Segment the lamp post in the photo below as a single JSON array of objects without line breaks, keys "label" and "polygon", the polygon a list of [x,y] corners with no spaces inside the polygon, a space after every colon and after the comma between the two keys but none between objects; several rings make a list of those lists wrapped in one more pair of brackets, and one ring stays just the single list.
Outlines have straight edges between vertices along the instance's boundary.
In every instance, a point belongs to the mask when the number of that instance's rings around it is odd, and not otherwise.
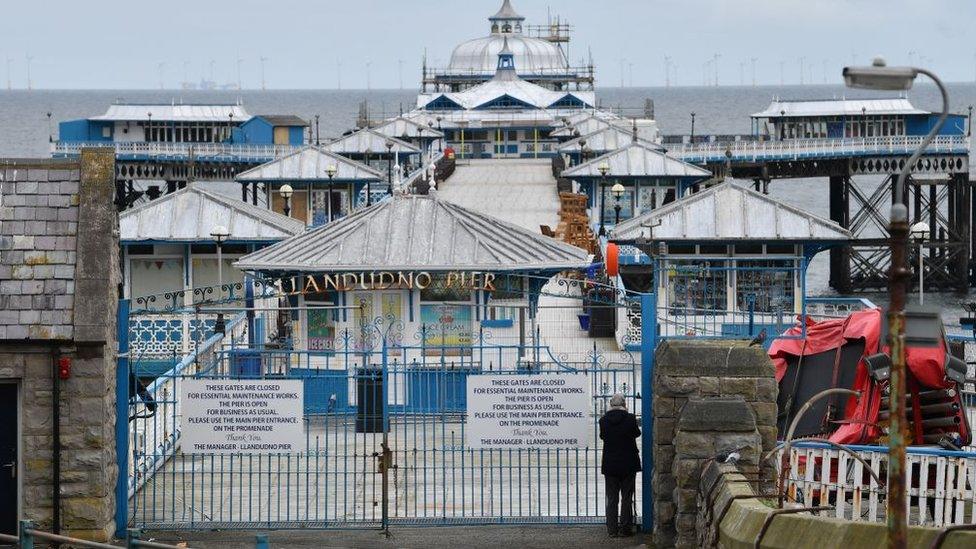
[{"label": "lamp post", "polygon": [[910,231],[911,238],[915,241],[918,247],[918,265],[919,287],[919,304],[924,305],[924,259],[923,250],[925,241],[929,234],[930,228],[928,224],[924,222],[917,222],[911,226]]},{"label": "lamp post", "polygon": [[443,117],[439,115],[436,118],[437,122],[437,126],[438,132],[442,132],[442,135],[439,140],[439,152],[443,152],[443,147],[444,139],[443,132],[441,124]]},{"label": "lamp post", "polygon": [[290,213],[291,209],[290,200],[294,192],[292,187],[288,184],[284,184],[279,188],[279,193],[283,200],[283,212],[286,217],[290,217]]},{"label": "lamp post", "polygon": [[904,190],[905,182],[914,165],[943,125],[948,115],[949,103],[947,90],[937,76],[928,70],[914,67],[888,67],[882,58],[876,58],[870,67],[847,67],[842,71],[847,87],[881,90],[908,91],[918,75],[923,74],[932,79],[941,93],[943,106],[938,120],[905,164],[895,183],[895,199],[891,209],[889,225],[889,242],[891,250],[891,265],[889,273],[889,286],[890,302],[888,314],[888,329],[891,360],[890,390],[889,463],[887,509],[888,547],[903,548],[907,546],[907,531],[905,473],[906,412],[905,407],[906,373],[904,309],[910,273],[906,264],[909,227],[908,222],[908,209],[904,202]]},{"label": "lamp post", "polygon": [[422,125],[419,125],[417,130],[418,134],[418,141],[421,149],[420,154],[420,167],[421,173],[423,173],[424,165],[424,156],[423,152],[424,148],[423,136],[424,128]]},{"label": "lamp post", "polygon": [[[366,185],[366,205],[369,206],[371,205],[371,184],[370,180],[367,180]],[[369,158],[371,151],[371,149],[367,147],[365,151],[365,164],[368,168],[369,164]]]},{"label": "lamp post", "polygon": [[228,133],[227,141],[230,142],[232,141],[233,123],[233,112],[228,113],[229,118]]},{"label": "lamp post", "polygon": [[[338,169],[335,164],[329,164],[326,168],[326,173],[329,180],[329,193],[330,199],[328,200],[329,216],[329,222],[334,218],[334,214],[331,210],[331,193],[333,192],[332,185],[333,179],[336,174]],[[311,197],[309,192],[309,197],[306,201],[310,203]]]},{"label": "lamp post", "polygon": [[392,173],[392,165],[393,161],[392,150],[393,144],[392,140],[387,139],[385,143],[386,148],[388,152],[387,165],[388,163],[388,195],[392,196],[393,192]]},{"label": "lamp post", "polygon": [[691,127],[690,138],[691,144],[694,144],[694,138],[695,134],[694,130],[695,126],[695,122],[696,112],[692,111],[690,114],[691,118]]},{"label": "lamp post", "polygon": [[601,237],[606,235],[605,224],[605,189],[607,177],[610,168],[607,162],[605,161],[598,164],[598,170],[601,174],[599,207],[600,209],[600,224],[598,234]]},{"label": "lamp post", "polygon": [[611,188],[611,193],[614,197],[615,201],[614,209],[615,213],[615,226],[619,224],[620,220],[620,216],[621,208],[620,200],[625,192],[625,188],[621,183],[617,182]]},{"label": "lamp post", "polygon": [[[432,136],[431,139],[433,139],[433,131],[434,121],[432,120],[428,120],[427,124]],[[424,146],[423,148],[425,153],[426,152],[428,147]]]},{"label": "lamp post", "polygon": [[147,142],[153,140],[151,139],[152,133],[152,111],[147,112],[148,121],[147,122],[145,134],[145,139]]},{"label": "lamp post", "polygon": [[218,289],[218,297],[222,296],[222,244],[230,235],[229,231],[224,225],[215,225],[212,229],[210,234],[216,243],[217,251]]}]

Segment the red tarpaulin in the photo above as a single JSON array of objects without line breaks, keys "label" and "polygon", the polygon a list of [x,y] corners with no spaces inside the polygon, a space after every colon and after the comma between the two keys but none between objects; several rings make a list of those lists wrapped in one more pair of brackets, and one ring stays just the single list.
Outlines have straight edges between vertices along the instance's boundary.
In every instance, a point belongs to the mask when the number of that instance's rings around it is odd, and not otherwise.
[{"label": "red tarpaulin", "polygon": [[[858,363],[854,384],[851,388],[862,393],[861,399],[850,397],[845,408],[844,420],[835,432],[830,435],[829,440],[844,444],[864,443],[876,440],[881,433],[876,426],[882,397],[877,385],[872,384],[864,358],[878,352],[881,333],[882,312],[879,308],[855,312],[843,319],[833,319],[817,322],[808,318],[805,339],[800,339],[803,333],[801,324],[797,324],[782,335],[797,337],[797,339],[778,338],[770,345],[769,354],[775,365],[777,382],[781,381],[786,373],[788,356],[809,356],[836,349],[849,341],[863,339],[865,343],[863,355]],[[944,369],[946,349],[943,344],[936,348],[907,348],[906,355],[909,371],[922,387],[930,389],[944,389],[953,386],[952,382],[946,379]],[[887,345],[879,347],[884,352],[888,352]]]}]

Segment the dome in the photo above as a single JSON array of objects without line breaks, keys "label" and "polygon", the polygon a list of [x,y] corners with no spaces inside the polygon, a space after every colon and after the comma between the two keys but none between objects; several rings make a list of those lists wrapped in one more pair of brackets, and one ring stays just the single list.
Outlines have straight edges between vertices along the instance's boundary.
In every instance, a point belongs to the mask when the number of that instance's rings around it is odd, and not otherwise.
[{"label": "dome", "polygon": [[547,41],[518,34],[495,33],[486,37],[470,40],[459,45],[453,51],[447,73],[456,74],[494,74],[498,61],[498,56],[504,46],[507,37],[508,48],[513,52],[516,72],[521,76],[556,74],[565,74],[568,69],[568,63],[562,50],[555,44]]}]

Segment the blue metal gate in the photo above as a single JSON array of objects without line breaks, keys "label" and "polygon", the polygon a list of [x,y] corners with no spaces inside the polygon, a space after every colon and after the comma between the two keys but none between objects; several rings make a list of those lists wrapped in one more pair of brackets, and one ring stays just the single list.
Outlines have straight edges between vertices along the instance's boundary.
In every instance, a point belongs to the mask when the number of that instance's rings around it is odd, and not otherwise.
[{"label": "blue metal gate", "polygon": [[[652,352],[609,357],[594,346],[581,357],[559,352],[536,336],[525,342],[507,341],[483,326],[466,346],[446,345],[420,330],[409,344],[392,335],[395,321],[379,318],[365,326],[370,335],[337,333],[333,347],[312,352],[247,345],[269,325],[240,307],[224,314],[224,334],[197,328],[189,352],[160,373],[158,357],[144,361],[136,345],[120,362],[120,409],[120,467],[130,473],[120,480],[120,526],[169,529],[386,527],[399,524],[596,523],[604,521],[604,486],[599,466],[602,447],[596,424],[614,393],[625,393],[629,407],[643,419],[644,470],[651,469],[650,421]],[[181,448],[181,384],[188,379],[301,379],[304,395],[306,451],[266,455],[185,454]],[[585,376],[592,396],[589,443],[584,449],[474,449],[465,447],[467,381],[471,375],[515,376],[538,374]],[[642,348],[653,350],[656,336],[653,294],[640,295]],[[152,324],[154,314],[194,316],[182,310],[144,311],[119,324],[133,326],[126,338],[139,331],[138,321]],[[651,514],[648,481],[638,482],[638,516]]]}]

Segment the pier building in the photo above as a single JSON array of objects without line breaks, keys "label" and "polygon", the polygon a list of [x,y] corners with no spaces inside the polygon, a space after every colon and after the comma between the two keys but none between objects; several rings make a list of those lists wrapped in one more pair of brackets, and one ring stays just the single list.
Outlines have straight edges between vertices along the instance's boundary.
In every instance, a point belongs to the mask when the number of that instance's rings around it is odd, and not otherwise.
[{"label": "pier building", "polygon": [[456,152],[459,158],[506,158],[554,156],[557,140],[548,135],[561,118],[595,106],[594,91],[565,91],[550,89],[523,79],[518,72],[518,58],[508,46],[508,36],[501,38],[501,48],[496,57],[494,74],[491,79],[460,91],[438,91],[418,94],[417,109],[404,116],[411,118],[436,119],[438,129],[444,133],[445,140]]},{"label": "pier building", "polygon": [[525,19],[515,11],[509,0],[504,0],[500,10],[488,18],[490,31],[487,36],[466,41],[453,48],[448,66],[443,68],[428,67],[425,57],[421,85],[423,92],[458,92],[490,80],[494,76],[497,56],[506,47],[512,51],[519,76],[527,81],[552,90],[593,90],[594,72],[592,61],[574,68],[569,61],[568,52],[571,29],[570,25],[557,19],[540,26],[524,25]]}]

